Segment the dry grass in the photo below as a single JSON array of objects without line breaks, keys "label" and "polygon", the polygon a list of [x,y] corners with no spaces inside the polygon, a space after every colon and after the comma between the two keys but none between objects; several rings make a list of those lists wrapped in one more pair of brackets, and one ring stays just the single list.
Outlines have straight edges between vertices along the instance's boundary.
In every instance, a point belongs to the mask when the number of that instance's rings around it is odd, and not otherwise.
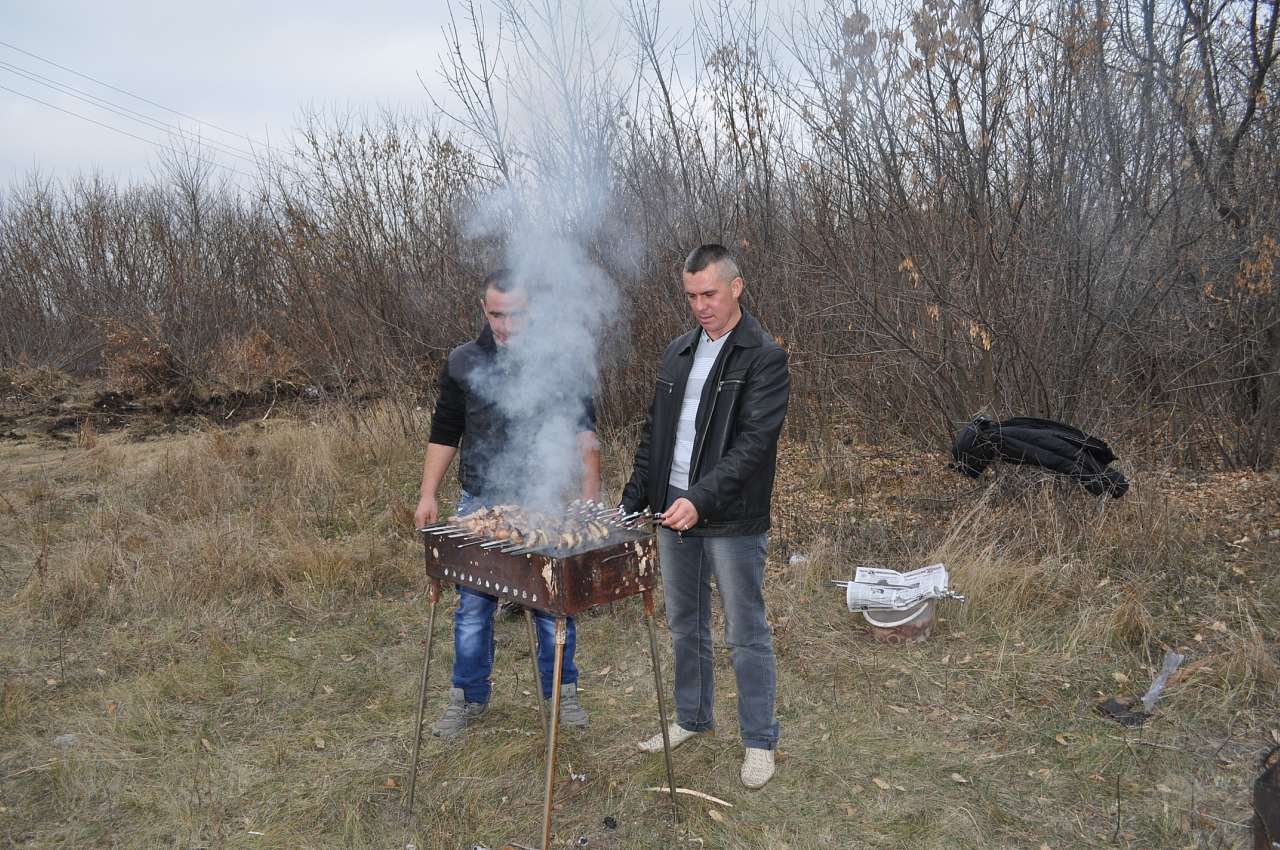
[{"label": "dry grass", "polygon": [[[768,590],[781,668],[779,775],[759,794],[738,786],[734,685],[726,653],[717,649],[719,736],[694,740],[676,754],[677,781],[735,803],[733,810],[686,802],[681,834],[672,833],[663,799],[643,789],[665,783],[661,758],[637,754],[629,744],[657,726],[643,617],[634,601],[579,621],[583,697],[593,726],[563,739],[556,847],[585,836],[597,848],[727,847],[736,848],[1243,847],[1253,760],[1272,733],[1280,691],[1274,627],[1278,605],[1275,477],[1220,478],[1197,482],[1150,477],[1123,501],[1104,504],[1037,476],[1012,475],[980,486],[939,472],[938,459],[832,441],[820,460],[798,445],[785,450]],[[415,822],[400,819],[425,612],[415,542],[406,526],[422,460],[409,413],[388,407],[311,422],[281,421],[134,444],[122,433],[98,435],[93,447],[0,447],[0,619],[0,835],[10,847],[496,847],[513,838],[533,844],[539,828],[542,749],[522,623],[500,624],[494,707],[458,746],[426,739]],[[912,566],[945,559],[971,603],[945,606],[938,636],[922,646],[891,649],[874,643],[827,583],[865,560]],[[1146,728],[1129,731],[1092,715],[1101,695],[1143,690],[1167,645],[1186,649],[1188,663]],[[448,684],[450,617],[441,610],[428,711],[437,712]],[[606,441],[606,465],[615,494],[630,451],[626,436]]]}]

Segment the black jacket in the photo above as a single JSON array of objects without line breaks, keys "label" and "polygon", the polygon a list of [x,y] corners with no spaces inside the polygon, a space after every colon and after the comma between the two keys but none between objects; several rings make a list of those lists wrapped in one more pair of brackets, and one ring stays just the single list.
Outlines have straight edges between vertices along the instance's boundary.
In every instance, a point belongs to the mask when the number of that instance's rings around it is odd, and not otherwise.
[{"label": "black jacket", "polygon": [[[699,405],[687,496],[699,513],[698,525],[684,533],[697,536],[740,536],[768,531],[772,487],[775,475],[777,444],[785,416],[789,394],[787,354],[745,309],[706,380]],[[665,350],[658,373],[656,389],[635,456],[633,472],[623,492],[622,505],[629,512],[648,507],[656,512],[665,508],[679,415],[701,330],[696,329],[675,339]]]},{"label": "black jacket", "polygon": [[[519,487],[507,477],[526,474],[512,466],[512,457],[519,454],[519,447],[511,444],[513,430],[507,416],[496,401],[494,393],[511,380],[511,363],[504,363],[504,352],[499,350],[490,327],[486,323],[477,338],[452,350],[441,375],[439,393],[432,419],[429,442],[456,447],[460,447],[458,470],[462,488],[472,495],[493,498],[507,498]],[[549,396],[545,401],[547,408],[580,404],[582,412],[576,426],[579,432],[594,432],[596,428],[594,403],[590,396],[576,399],[567,394]]]},{"label": "black jacket", "polygon": [[1097,495],[1108,494],[1117,499],[1126,493],[1129,485],[1122,473],[1107,467],[1117,458],[1105,442],[1064,423],[1032,417],[1016,417],[998,422],[979,416],[967,425],[956,435],[952,448],[953,468],[975,479],[995,460],[1037,466],[1077,479],[1090,493]]}]

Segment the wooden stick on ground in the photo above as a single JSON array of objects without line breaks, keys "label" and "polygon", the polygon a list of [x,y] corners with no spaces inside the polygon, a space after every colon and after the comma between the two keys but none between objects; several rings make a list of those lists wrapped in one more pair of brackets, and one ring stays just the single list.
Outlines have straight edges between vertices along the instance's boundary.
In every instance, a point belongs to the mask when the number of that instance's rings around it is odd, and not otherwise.
[{"label": "wooden stick on ground", "polygon": [[[735,807],[731,803],[699,791],[679,787],[675,789],[675,793],[682,794],[695,797],[730,808]],[[671,793],[667,786],[659,787],[648,787],[644,789],[645,791],[665,793]]]}]

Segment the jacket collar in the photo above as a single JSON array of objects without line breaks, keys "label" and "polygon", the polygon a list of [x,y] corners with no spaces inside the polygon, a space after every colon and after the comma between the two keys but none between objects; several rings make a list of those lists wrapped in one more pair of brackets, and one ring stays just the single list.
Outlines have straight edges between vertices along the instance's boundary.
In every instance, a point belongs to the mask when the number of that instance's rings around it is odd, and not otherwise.
[{"label": "jacket collar", "polygon": [[488,352],[492,353],[496,351],[497,344],[491,328],[486,320],[476,340],[477,345]]},{"label": "jacket collar", "polygon": [[[760,323],[746,309],[742,307],[742,315],[738,323],[729,333],[728,344],[733,347],[744,348],[761,346],[764,332]],[[702,331],[700,326],[686,334],[679,354],[688,354],[694,349]]]}]

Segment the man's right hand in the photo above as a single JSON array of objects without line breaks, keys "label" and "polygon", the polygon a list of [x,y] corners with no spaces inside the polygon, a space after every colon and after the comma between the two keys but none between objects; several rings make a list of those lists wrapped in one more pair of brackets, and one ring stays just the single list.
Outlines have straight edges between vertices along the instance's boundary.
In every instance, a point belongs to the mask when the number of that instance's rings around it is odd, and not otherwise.
[{"label": "man's right hand", "polygon": [[414,514],[415,529],[420,529],[437,521],[439,514],[437,499],[433,496],[424,496],[421,497]]}]

